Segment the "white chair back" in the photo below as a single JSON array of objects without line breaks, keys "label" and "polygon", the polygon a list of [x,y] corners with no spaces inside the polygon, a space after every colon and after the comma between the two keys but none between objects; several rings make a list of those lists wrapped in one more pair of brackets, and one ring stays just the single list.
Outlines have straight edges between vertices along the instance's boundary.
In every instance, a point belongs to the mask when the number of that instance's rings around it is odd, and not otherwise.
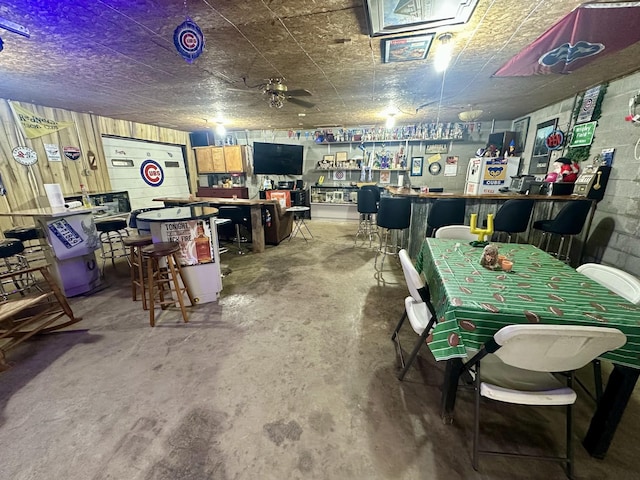
[{"label": "white chair back", "polygon": [[418,290],[426,285],[425,284],[420,275],[415,268],[405,248],[399,251],[399,256],[402,268],[409,292],[416,302],[423,302],[422,298]]},{"label": "white chair back", "polygon": [[558,372],[571,371],[580,368],[607,351],[614,350],[626,344],[626,337],[619,329],[603,327],[559,325],[523,324],[504,327],[494,335],[494,339],[501,347],[494,353],[505,363],[519,368],[543,372]]},{"label": "white chair back", "polygon": [[632,275],[622,270],[610,266],[592,263],[580,265],[576,270],[634,304],[640,304],[640,280]]},{"label": "white chair back", "polygon": [[435,238],[450,239],[458,239],[462,240],[473,241],[478,239],[477,235],[472,234],[470,231],[470,227],[465,225],[450,225],[438,228],[435,233]]}]

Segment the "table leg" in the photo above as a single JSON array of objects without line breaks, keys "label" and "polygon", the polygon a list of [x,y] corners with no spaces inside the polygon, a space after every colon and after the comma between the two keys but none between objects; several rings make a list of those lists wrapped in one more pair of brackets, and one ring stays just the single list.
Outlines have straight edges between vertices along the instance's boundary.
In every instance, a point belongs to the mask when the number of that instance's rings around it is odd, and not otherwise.
[{"label": "table leg", "polygon": [[630,397],[640,374],[640,370],[615,364],[605,389],[591,421],[589,429],[583,441],[583,445],[590,455],[596,458],[603,459],[606,454]]},{"label": "table leg", "polygon": [[460,358],[452,358],[447,361],[445,372],[445,376],[442,388],[441,409],[441,415],[444,423],[451,423],[453,420],[453,416],[459,379],[464,364]]},{"label": "table leg", "polygon": [[252,232],[252,249],[254,253],[261,253],[265,251],[265,237],[264,228],[262,222],[262,209],[261,205],[252,205],[250,209]]}]

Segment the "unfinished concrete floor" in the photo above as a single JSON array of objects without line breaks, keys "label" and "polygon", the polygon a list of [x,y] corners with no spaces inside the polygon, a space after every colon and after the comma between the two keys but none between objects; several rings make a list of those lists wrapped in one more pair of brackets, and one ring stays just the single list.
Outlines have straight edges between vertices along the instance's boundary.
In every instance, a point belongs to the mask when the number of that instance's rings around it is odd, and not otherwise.
[{"label": "unfinished concrete floor", "polygon": [[[238,256],[228,252],[223,258],[233,271],[225,280],[220,302],[190,308],[190,323],[183,324],[178,310],[164,311],[152,329],[139,302],[131,302],[126,263],[107,273],[108,288],[91,296],[71,299],[72,308],[85,319],[67,332],[39,337],[8,354],[14,367],[0,375],[0,480],[51,479],[55,480],[296,479],[565,479],[559,464],[517,459],[483,457],[479,474],[471,468],[472,393],[460,393],[454,425],[443,425],[439,415],[440,386],[445,365],[432,360],[427,349],[403,382],[396,380],[397,363],[390,334],[402,311],[406,288],[399,265],[387,261],[382,283],[374,277],[374,250],[353,246],[354,222],[308,222],[315,238],[307,243],[299,237],[263,253]],[[575,418],[576,479],[631,479],[640,477],[640,450],[637,439],[640,423],[640,397],[633,397],[605,461],[590,458],[580,445],[594,405],[580,392]],[[483,419],[484,438],[504,447],[528,442],[535,451],[560,451],[564,448],[563,411],[486,404]],[[405,328],[403,336],[405,348],[414,342],[413,331]]]}]

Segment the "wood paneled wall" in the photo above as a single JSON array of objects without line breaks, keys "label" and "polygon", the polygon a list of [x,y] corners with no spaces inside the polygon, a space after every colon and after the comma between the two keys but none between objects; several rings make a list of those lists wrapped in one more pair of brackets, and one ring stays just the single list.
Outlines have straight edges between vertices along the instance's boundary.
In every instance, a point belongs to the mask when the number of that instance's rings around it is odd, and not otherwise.
[{"label": "wood paneled wall", "polygon": [[[0,211],[5,212],[48,206],[43,185],[47,183],[59,183],[65,196],[80,192],[80,184],[85,184],[90,192],[110,191],[111,187],[107,172],[102,143],[102,135],[117,136],[186,146],[186,161],[189,166],[189,185],[192,192],[196,192],[197,178],[195,160],[187,132],[180,131],[89,114],[35,105],[22,102],[13,102],[39,116],[58,121],[73,121],[73,126],[33,139],[27,139],[15,119],[8,100],[0,99],[0,173],[7,191],[6,196],[0,197]],[[82,156],[76,161],[68,160],[63,154],[61,162],[48,162],[44,148],[44,144],[57,144],[61,153],[64,146],[79,147]],[[32,148],[38,155],[38,162],[30,167],[19,164],[12,158],[12,150],[17,146],[26,146]],[[0,229],[4,230],[14,225],[29,224],[29,219],[0,217]],[[91,170],[87,154],[90,150],[95,154],[97,169]]]}]

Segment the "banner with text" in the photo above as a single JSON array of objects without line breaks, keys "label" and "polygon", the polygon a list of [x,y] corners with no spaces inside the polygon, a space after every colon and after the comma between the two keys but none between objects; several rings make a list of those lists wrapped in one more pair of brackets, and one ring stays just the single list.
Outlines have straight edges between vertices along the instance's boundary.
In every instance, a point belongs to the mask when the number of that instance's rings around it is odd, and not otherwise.
[{"label": "banner with text", "polygon": [[52,120],[37,115],[22,107],[11,102],[10,104],[16,118],[21,126],[24,133],[27,138],[35,138],[56,132],[65,128],[72,126],[75,122],[71,122]]}]

